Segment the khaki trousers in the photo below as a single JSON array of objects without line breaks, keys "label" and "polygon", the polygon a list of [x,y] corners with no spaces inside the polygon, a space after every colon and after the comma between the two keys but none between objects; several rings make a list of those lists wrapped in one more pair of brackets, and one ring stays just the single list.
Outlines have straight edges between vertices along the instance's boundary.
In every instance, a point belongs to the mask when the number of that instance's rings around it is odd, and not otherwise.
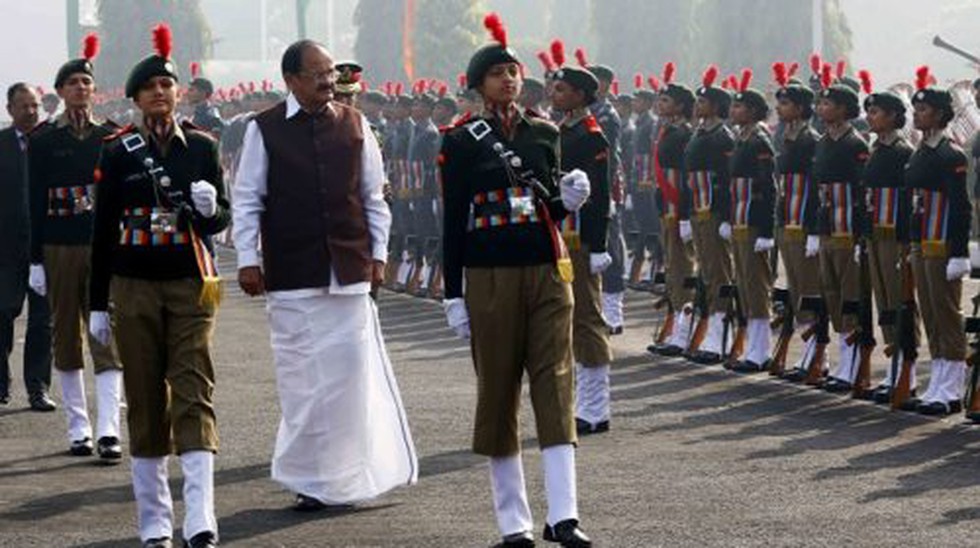
[{"label": "khaki trousers", "polygon": [[[869,264],[874,295],[879,316],[886,311],[896,312],[902,303],[901,269],[899,262],[901,258],[901,245],[895,238],[894,231],[889,234],[876,233],[870,242],[869,251]],[[891,346],[895,341],[895,325],[881,326],[882,335],[886,344]],[[915,340],[919,341],[919,318],[917,312],[912,320]]]},{"label": "khaki trousers", "polygon": [[693,301],[693,291],[684,287],[685,279],[692,276],[694,271],[694,248],[691,242],[686,243],[680,238],[678,219],[674,216],[664,216],[662,222],[664,246],[666,254],[665,263],[666,288],[669,301],[677,312],[684,304]]},{"label": "khaki trousers", "polygon": [[967,351],[967,344],[960,304],[961,303],[963,282],[959,279],[952,281],[946,279],[947,257],[924,257],[920,244],[913,244],[911,248],[912,268],[916,283],[918,301],[932,359],[939,359],[953,361],[962,361],[966,359]]},{"label": "khaki trousers", "polygon": [[214,373],[210,347],[215,311],[198,304],[202,283],[199,279],[191,278],[169,281],[152,281],[114,276],[111,285],[111,293],[114,303],[114,331],[121,362],[128,407],[127,418],[131,452],[133,456],[149,458],[165,456],[174,450],[179,454],[193,450],[217,451],[219,442],[213,405]]},{"label": "khaki trousers", "polygon": [[707,293],[708,310],[712,313],[725,312],[725,307],[719,297],[719,291],[722,286],[732,284],[733,270],[731,258],[731,245],[718,234],[720,223],[714,215],[703,214],[696,214],[691,218],[694,243],[699,267]]},{"label": "khaki trousers", "polygon": [[819,255],[820,265],[821,286],[823,294],[834,331],[838,333],[849,332],[856,328],[856,317],[850,314],[845,316],[842,311],[843,303],[847,301],[857,301],[859,297],[859,265],[854,262],[854,245],[852,237],[822,236]]},{"label": "khaki trousers", "polygon": [[733,232],[733,244],[735,276],[742,312],[746,319],[768,319],[770,310],[769,303],[773,283],[768,254],[756,252],[754,248],[757,232],[756,228],[746,227],[734,227]]},{"label": "khaki trousers", "polygon": [[821,296],[820,271],[820,261],[818,256],[806,257],[805,246],[806,235],[800,227],[777,230],[776,235],[777,243],[786,275],[788,288],[797,320],[803,323],[810,323],[816,320],[813,312],[800,310],[801,299],[805,296]]},{"label": "khaki trousers", "polygon": [[494,457],[512,456],[520,452],[519,427],[519,411],[522,376],[527,371],[539,442],[541,448],[577,442],[574,419],[575,405],[575,384],[572,356],[572,328],[573,298],[571,284],[560,280],[553,264],[525,267],[493,268],[466,268],[466,302],[470,318],[472,351],[478,382],[473,447],[474,453]]},{"label": "khaki trousers", "polygon": [[605,366],[612,362],[613,356],[609,341],[608,328],[602,315],[601,275],[591,273],[590,250],[586,244],[579,249],[570,251],[574,272],[574,280],[572,284],[574,301],[573,318],[573,352],[575,361],[587,367]]},{"label": "khaki trousers", "polygon": [[45,270],[48,295],[52,316],[52,333],[54,365],[58,370],[65,371],[82,369],[84,365],[83,350],[83,339],[87,339],[89,349],[96,374],[107,370],[120,368],[110,347],[102,345],[88,333],[89,306],[88,302],[89,280],[91,267],[89,246],[59,246],[49,245],[44,247]]}]

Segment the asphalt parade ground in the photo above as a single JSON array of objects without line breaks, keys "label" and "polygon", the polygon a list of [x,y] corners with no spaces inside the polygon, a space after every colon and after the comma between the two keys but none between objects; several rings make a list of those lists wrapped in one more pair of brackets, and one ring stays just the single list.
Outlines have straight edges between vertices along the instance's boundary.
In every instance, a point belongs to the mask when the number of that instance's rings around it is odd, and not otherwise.
[{"label": "asphalt parade ground", "polygon": [[[613,415],[611,432],[583,439],[578,450],[579,497],[583,528],[603,547],[702,546],[976,546],[980,507],[980,431],[957,416],[936,420],[769,379],[767,375],[739,376],[722,369],[651,357],[644,352],[657,316],[649,294],[630,292],[625,335],[614,338],[617,359],[612,373]],[[348,511],[300,515],[289,508],[292,498],[269,479],[269,464],[278,418],[278,405],[263,301],[248,299],[230,284],[218,319],[215,346],[217,376],[216,403],[222,447],[216,462],[216,503],[223,546],[486,547],[497,540],[486,461],[469,452],[475,384],[466,344],[452,337],[438,303],[385,292],[378,301],[388,348],[394,363],[420,459],[420,482]],[[0,546],[138,546],[128,462],[104,467],[91,458],[68,457],[62,412],[43,414],[28,411],[16,356],[11,405],[0,409]],[[528,404],[523,409],[525,466],[538,537],[545,512],[539,456]],[[171,473],[178,529],[181,517],[179,466],[172,458]],[[883,375],[884,361],[876,364],[876,378]],[[970,281],[964,293],[972,295],[977,287]]]}]

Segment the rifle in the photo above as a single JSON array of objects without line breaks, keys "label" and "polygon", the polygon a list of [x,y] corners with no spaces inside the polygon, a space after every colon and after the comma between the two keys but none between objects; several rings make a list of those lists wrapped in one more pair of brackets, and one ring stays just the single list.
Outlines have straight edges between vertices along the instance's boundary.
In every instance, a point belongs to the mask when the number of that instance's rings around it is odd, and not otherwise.
[{"label": "rifle", "polygon": [[722,344],[722,355],[727,347],[728,336],[731,329],[731,325],[737,322],[737,326],[731,349],[728,353],[724,363],[725,369],[731,369],[737,364],[737,360],[744,350],[747,321],[744,315],[736,285],[730,284],[719,287],[719,297],[728,301],[723,327]]},{"label": "rifle", "polygon": [[685,289],[694,289],[695,293],[695,304],[699,317],[695,327],[692,321],[692,331],[689,340],[689,344],[686,353],[686,357],[690,358],[699,348],[705,337],[708,326],[709,312],[705,285],[700,275],[696,276],[687,277],[684,282]]},{"label": "rifle", "polygon": [[858,369],[852,387],[852,397],[862,399],[867,397],[871,389],[871,356],[876,343],[874,335],[872,304],[872,291],[868,258],[868,240],[866,236],[858,239],[859,253],[859,282],[861,295],[858,304],[858,330],[853,336],[849,344],[857,343],[856,353],[858,354]]},{"label": "rifle", "polygon": [[915,285],[907,250],[902,250],[901,255],[900,274],[902,289],[902,301],[895,315],[895,348],[892,353],[891,360],[891,408],[896,411],[906,406],[911,396],[911,383],[912,369],[917,358],[917,349],[915,339]]},{"label": "rifle", "polygon": [[817,318],[813,331],[813,336],[817,337],[815,347],[809,363],[804,365],[808,374],[804,380],[805,385],[816,386],[822,385],[824,374],[823,368],[826,352],[826,346],[830,342],[829,331],[829,317],[826,303],[822,297],[812,297],[804,296],[801,302],[801,310],[808,310],[813,311]]},{"label": "rifle", "polygon": [[[657,335],[654,341],[655,346],[662,346],[673,332],[675,324],[675,309],[668,295],[664,295],[654,303],[654,309],[659,310],[666,306],[667,308],[667,314],[661,325]],[[654,285],[666,285],[666,276],[664,271],[657,271],[654,276]]]},{"label": "rifle", "polygon": [[779,313],[780,334],[776,346],[771,367],[769,372],[770,376],[780,377],[785,371],[785,367],[789,346],[793,335],[795,318],[789,290],[781,288],[774,288],[772,296],[774,307]]},{"label": "rifle", "polygon": [[980,423],[980,395],[978,391],[980,387],[980,318],[978,314],[980,307],[980,292],[973,297],[973,315],[965,321],[965,332],[973,336],[969,344],[971,351],[966,363],[972,368],[966,405],[966,417],[975,423]]}]

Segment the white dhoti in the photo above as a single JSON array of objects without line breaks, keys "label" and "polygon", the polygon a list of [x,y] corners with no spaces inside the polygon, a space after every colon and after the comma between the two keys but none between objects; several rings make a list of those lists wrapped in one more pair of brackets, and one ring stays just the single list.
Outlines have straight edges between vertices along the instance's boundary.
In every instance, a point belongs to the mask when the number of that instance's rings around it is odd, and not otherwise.
[{"label": "white dhoti", "polygon": [[417,457],[392,367],[385,348],[375,304],[367,294],[331,295],[324,291],[312,294],[296,292],[269,293],[267,306],[282,415],[272,465],[272,478],[293,492],[315,498],[327,504],[346,504],[372,499],[398,486],[416,483],[418,471]]}]

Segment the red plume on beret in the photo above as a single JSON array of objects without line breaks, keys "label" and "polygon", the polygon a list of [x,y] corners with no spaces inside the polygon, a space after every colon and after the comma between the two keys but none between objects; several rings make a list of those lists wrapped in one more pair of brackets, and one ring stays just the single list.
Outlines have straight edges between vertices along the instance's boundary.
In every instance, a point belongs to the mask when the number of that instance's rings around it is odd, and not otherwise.
[{"label": "red plume on beret", "polygon": [[83,41],[83,48],[82,55],[84,59],[91,61],[97,57],[100,49],[100,41],[98,35],[95,33],[91,33],[86,35]]},{"label": "red plume on beret", "polygon": [[871,94],[873,90],[873,84],[870,72],[865,69],[859,71],[858,75],[861,83],[861,86],[865,94]]},{"label": "red plume on beret", "polygon": [[732,85],[731,83],[731,79],[724,79],[721,84],[721,88],[726,90],[730,89]]},{"label": "red plume on beret", "polygon": [[839,60],[836,65],[836,77],[839,81],[841,79],[845,76],[846,70],[846,61],[843,60]]},{"label": "red plume on beret", "polygon": [[438,96],[441,98],[445,97],[448,91],[448,85],[445,83],[440,83],[438,89]]},{"label": "red plume on beret", "polygon": [[772,67],[774,80],[777,83],[779,87],[784,87],[788,84],[789,78],[786,65],[784,62],[775,62]]},{"label": "red plume on beret", "polygon": [[564,43],[561,40],[557,39],[551,42],[550,47],[552,60],[556,68],[564,66],[566,59]]},{"label": "red plume on beret", "polygon": [[397,82],[395,85],[395,94],[401,96],[404,90],[404,84],[401,82]]},{"label": "red plume on beret", "polygon": [[643,75],[640,73],[636,73],[634,76],[634,86],[636,90],[638,90],[642,89],[644,84],[643,85],[644,80]]},{"label": "red plume on beret", "polygon": [[811,69],[814,74],[821,74],[823,63],[821,57],[819,53],[812,53],[809,60]]},{"label": "red plume on beret", "polygon": [[238,88],[243,94],[247,93],[248,89],[246,84],[243,82],[239,82]]},{"label": "red plume on beret", "polygon": [[552,72],[555,70],[555,66],[550,55],[544,51],[540,51],[536,54],[543,67],[546,72]]},{"label": "red plume on beret", "polygon": [[663,73],[663,84],[668,86],[673,83],[676,71],[676,65],[672,62],[666,62]]},{"label": "red plume on beret", "polygon": [[614,80],[610,85],[610,90],[613,95],[619,95],[620,91],[620,84],[618,80]]},{"label": "red plume on beret", "polygon": [[710,65],[703,74],[702,81],[702,85],[707,88],[712,87],[717,79],[719,72],[717,65]]},{"label": "red plume on beret", "polygon": [[728,77],[727,81],[728,85],[728,89],[735,91],[739,90],[738,89],[738,78],[733,74]]},{"label": "red plume on beret", "polygon": [[801,65],[797,62],[793,62],[789,67],[787,74],[788,79],[790,79],[794,77],[797,73]]},{"label": "red plume on beret", "polygon": [[505,48],[508,46],[508,41],[507,30],[498,14],[493,12],[486,15],[484,19],[484,26],[490,33],[493,39]]},{"label": "red plume on beret", "polygon": [[648,83],[651,89],[655,91],[659,92],[661,88],[661,84],[659,80],[658,80],[656,76],[652,75],[648,77]]},{"label": "red plume on beret", "polygon": [[820,73],[821,77],[821,83],[824,89],[829,88],[833,82],[832,69],[831,65],[828,63],[823,65]]},{"label": "red plume on beret", "polygon": [[930,83],[930,68],[925,65],[919,67],[916,71],[916,79],[915,86],[917,90],[921,90],[927,88]]},{"label": "red plume on beret", "polygon": [[585,50],[582,48],[575,48],[574,54],[580,66],[584,68],[588,66],[587,58]]},{"label": "red plume on beret", "polygon": [[746,68],[742,70],[741,79],[738,91],[744,92],[748,89],[753,77],[753,72],[751,68]]},{"label": "red plume on beret", "polygon": [[465,73],[460,73],[457,78],[458,86],[461,88],[465,89],[467,86],[467,77]]},{"label": "red plume on beret", "polygon": [[153,30],[153,44],[157,55],[165,59],[169,59],[172,51],[173,43],[172,33],[170,27],[165,23],[159,23]]},{"label": "red plume on beret", "polygon": [[192,62],[190,65],[190,71],[192,79],[197,78],[200,74],[200,64],[197,62]]}]

